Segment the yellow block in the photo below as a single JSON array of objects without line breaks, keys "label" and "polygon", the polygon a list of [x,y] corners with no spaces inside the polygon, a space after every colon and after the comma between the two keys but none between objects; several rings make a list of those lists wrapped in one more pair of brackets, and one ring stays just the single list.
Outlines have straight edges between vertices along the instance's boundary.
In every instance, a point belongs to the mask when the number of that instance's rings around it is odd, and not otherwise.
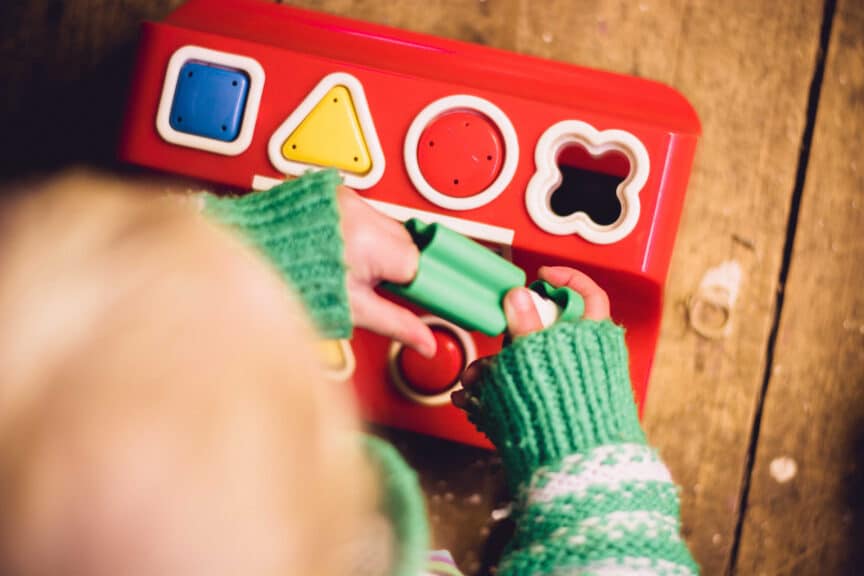
[{"label": "yellow block", "polygon": [[356,364],[352,349],[348,340],[322,340],[318,342],[318,353],[323,363],[328,376],[334,380],[346,380],[353,374]]},{"label": "yellow block", "polygon": [[345,86],[337,85],[330,89],[285,141],[282,146],[282,153],[285,158],[291,161],[337,168],[351,173],[364,174],[371,169],[372,163],[364,135],[356,113],[350,92]]}]

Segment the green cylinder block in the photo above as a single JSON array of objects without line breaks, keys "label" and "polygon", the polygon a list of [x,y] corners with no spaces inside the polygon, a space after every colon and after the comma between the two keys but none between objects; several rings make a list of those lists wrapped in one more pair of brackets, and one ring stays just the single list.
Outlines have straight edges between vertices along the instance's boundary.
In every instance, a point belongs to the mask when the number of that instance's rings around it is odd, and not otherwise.
[{"label": "green cylinder block", "polygon": [[424,223],[412,218],[405,225],[420,250],[420,260],[417,274],[412,282],[406,285],[384,284],[388,290],[418,304],[433,313],[468,330],[475,330],[491,336],[502,334],[508,325],[502,307],[503,296],[511,289],[525,284],[526,278],[524,271],[481,245],[441,225]]}]

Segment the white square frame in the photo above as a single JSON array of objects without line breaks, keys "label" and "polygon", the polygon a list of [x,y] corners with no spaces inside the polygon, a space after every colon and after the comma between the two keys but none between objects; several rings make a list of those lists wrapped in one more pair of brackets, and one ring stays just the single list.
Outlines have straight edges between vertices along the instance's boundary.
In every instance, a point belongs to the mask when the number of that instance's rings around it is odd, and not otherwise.
[{"label": "white square frame", "polygon": [[[247,150],[251,143],[253,137],[265,81],[265,74],[261,65],[253,58],[191,45],[180,47],[171,57],[167,68],[156,119],[157,131],[162,138],[170,143],[228,156],[236,156]],[[237,138],[229,142],[177,131],[170,124],[170,115],[182,65],[190,61],[200,61],[243,71],[248,75],[250,83],[240,129]]]}]

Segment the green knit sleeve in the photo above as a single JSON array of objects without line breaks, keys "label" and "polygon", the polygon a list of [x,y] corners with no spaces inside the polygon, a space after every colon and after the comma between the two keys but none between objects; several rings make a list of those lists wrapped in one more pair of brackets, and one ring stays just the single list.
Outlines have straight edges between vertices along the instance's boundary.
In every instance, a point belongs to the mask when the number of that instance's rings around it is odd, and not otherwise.
[{"label": "green knit sleeve", "polygon": [[328,170],[309,173],[298,179],[284,182],[268,190],[237,197],[219,197],[209,194],[205,195],[205,214],[214,219],[237,230],[243,239],[262,253],[288,283],[296,289],[323,336],[330,338],[350,338],[352,326],[345,282],[345,267],[343,261],[343,240],[340,232],[336,190],[341,181],[337,171]]},{"label": "green knit sleeve", "polygon": [[689,575],[699,571],[680,535],[678,492],[665,465],[648,445],[640,425],[630,384],[627,353],[621,328],[608,321],[563,323],[516,340],[484,368],[479,381],[468,395],[469,417],[499,450],[515,500],[516,532],[499,567],[498,575],[577,574],[638,574]]},{"label": "green knit sleeve", "polygon": [[418,576],[424,564],[429,544],[429,530],[424,501],[418,477],[415,471],[408,465],[394,446],[382,439],[369,435],[364,437],[367,456],[376,467],[380,478],[382,498],[381,508],[393,527],[396,543],[396,556],[387,576]]}]

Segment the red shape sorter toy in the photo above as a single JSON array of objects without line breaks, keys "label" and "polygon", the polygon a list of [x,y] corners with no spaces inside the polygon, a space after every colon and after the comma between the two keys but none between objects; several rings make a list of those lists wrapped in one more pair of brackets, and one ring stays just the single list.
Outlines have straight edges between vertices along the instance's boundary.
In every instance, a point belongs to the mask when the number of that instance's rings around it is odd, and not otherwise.
[{"label": "red shape sorter toy", "polygon": [[[662,293],[700,126],[692,107],[676,91],[657,83],[253,0],[191,0],[161,23],[144,24],[120,151],[126,161],[246,190],[267,188],[285,177],[325,166],[338,167],[346,182],[374,206],[394,218],[442,223],[493,248],[532,275],[540,264],[576,266],[592,275],[609,293],[613,318],[626,327],[634,392],[642,406],[661,319]],[[371,421],[476,445],[489,444],[447,399],[467,361],[499,351],[502,340],[468,332],[429,316],[439,343],[439,357],[430,362],[379,336],[358,329],[351,342],[343,342],[332,362],[342,378],[352,380],[364,415]]]}]

